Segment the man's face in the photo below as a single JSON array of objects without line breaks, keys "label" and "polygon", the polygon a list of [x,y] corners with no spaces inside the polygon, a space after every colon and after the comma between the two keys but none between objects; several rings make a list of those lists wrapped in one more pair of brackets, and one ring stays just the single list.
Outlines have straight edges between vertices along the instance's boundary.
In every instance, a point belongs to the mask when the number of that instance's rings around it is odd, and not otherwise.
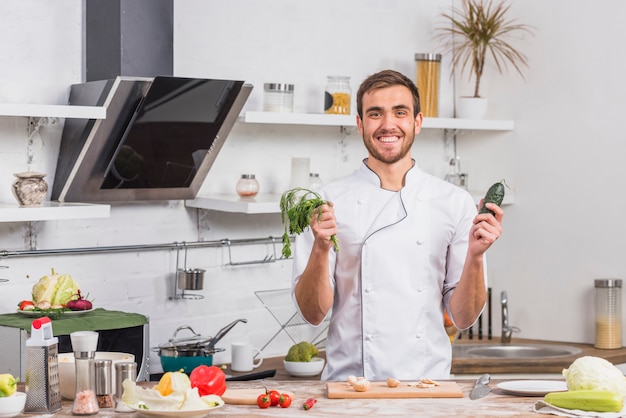
[{"label": "man's face", "polygon": [[410,151],[415,136],[421,128],[422,117],[421,113],[414,119],[413,114],[413,100],[410,90],[403,86],[392,86],[369,91],[364,94],[362,99],[363,119],[357,118],[357,125],[366,147],[371,157],[384,163],[393,164],[405,158],[410,158]]}]

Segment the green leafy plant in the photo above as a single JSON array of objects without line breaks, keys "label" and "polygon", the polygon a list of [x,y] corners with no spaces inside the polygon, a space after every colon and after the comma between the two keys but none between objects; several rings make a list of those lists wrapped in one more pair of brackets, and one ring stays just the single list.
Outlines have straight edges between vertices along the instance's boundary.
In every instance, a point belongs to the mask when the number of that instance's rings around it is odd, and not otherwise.
[{"label": "green leafy plant", "polygon": [[475,78],[474,97],[480,97],[480,84],[488,55],[492,58],[500,74],[504,73],[510,64],[523,78],[522,66],[528,67],[527,57],[505,40],[511,33],[520,31],[532,34],[531,27],[508,17],[510,6],[503,0],[497,3],[492,0],[462,0],[462,8],[452,8],[451,13],[441,13],[447,25],[435,28],[435,37],[443,42],[444,53],[452,53],[453,59],[453,68],[459,68],[461,73],[469,69],[469,79]]},{"label": "green leafy plant", "polygon": [[[291,257],[291,249],[290,234],[300,234],[309,227],[310,221],[316,209],[326,203],[318,193],[305,188],[298,187],[285,191],[282,195],[280,201],[281,216],[284,227],[284,233],[282,237],[283,248],[282,253],[285,258]],[[338,241],[335,235],[330,237],[333,243],[335,252],[339,250],[338,245]],[[321,211],[317,212],[321,217]]]}]

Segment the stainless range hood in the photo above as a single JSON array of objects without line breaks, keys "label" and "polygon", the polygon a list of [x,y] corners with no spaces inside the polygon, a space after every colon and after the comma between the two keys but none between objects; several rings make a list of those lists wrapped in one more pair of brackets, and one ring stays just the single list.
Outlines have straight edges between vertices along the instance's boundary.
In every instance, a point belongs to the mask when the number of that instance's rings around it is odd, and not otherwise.
[{"label": "stainless range hood", "polygon": [[67,119],[64,126],[51,199],[63,202],[122,202],[191,199],[195,197],[253,87],[241,81],[171,77],[138,78],[117,77],[109,80],[93,81],[72,86],[69,101],[71,105],[105,106],[107,119],[97,120]]}]

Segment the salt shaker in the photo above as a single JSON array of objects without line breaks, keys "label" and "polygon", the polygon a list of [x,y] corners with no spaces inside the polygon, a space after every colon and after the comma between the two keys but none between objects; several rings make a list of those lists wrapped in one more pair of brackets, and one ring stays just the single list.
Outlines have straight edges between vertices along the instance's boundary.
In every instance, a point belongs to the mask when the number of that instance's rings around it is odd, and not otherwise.
[{"label": "salt shaker", "polygon": [[97,349],[98,337],[98,333],[93,331],[78,331],[70,334],[70,337],[75,359],[76,375],[76,392],[72,409],[73,415],[93,415],[99,413],[99,407],[95,392],[95,354]]},{"label": "salt shaker", "polygon": [[622,347],[622,320],[621,303],[622,279],[595,279],[595,347],[601,349],[616,349]]}]

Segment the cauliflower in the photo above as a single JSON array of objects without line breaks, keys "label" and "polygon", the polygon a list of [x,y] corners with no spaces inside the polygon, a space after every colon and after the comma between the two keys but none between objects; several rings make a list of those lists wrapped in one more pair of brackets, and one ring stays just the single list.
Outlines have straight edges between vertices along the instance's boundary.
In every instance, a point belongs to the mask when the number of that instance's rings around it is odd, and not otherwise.
[{"label": "cauliflower", "polygon": [[299,343],[294,345],[290,348],[286,357],[285,358],[286,361],[301,362],[310,362],[312,358],[318,354],[318,348],[312,344],[305,341]]}]

